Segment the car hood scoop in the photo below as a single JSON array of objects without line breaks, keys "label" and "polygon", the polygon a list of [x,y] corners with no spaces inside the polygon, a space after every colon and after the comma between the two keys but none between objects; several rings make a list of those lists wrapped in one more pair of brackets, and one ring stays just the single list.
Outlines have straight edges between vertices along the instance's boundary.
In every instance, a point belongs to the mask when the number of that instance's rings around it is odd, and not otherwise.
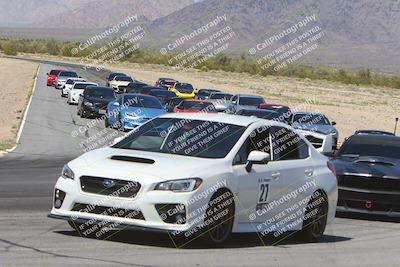
[{"label": "car hood scoop", "polygon": [[110,157],[112,158],[110,159],[114,160],[123,161],[139,163],[148,164],[154,164],[155,162],[155,160],[146,158],[136,157],[130,156],[118,155],[114,155]]},{"label": "car hood scoop", "polygon": [[398,161],[392,159],[380,157],[360,157],[353,162],[356,163],[363,163],[370,164],[381,165],[396,166],[398,163]]}]

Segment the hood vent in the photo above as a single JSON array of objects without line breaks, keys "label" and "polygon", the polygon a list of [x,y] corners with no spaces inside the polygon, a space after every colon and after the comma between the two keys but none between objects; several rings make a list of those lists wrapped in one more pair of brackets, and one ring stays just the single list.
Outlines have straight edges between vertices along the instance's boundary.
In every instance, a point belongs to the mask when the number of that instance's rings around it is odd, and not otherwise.
[{"label": "hood vent", "polygon": [[150,159],[142,158],[138,157],[126,156],[119,155],[115,155],[111,157],[112,160],[116,160],[123,161],[132,162],[148,164],[154,164],[155,162],[154,160]]}]

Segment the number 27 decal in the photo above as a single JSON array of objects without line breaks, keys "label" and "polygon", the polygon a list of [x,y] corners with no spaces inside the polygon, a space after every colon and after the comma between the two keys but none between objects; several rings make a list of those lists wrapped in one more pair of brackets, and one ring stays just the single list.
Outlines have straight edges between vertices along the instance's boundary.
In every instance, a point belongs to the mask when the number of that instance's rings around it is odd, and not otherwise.
[{"label": "number 27 decal", "polygon": [[267,203],[267,200],[269,188],[269,184],[267,183],[260,183],[259,186],[258,203]]}]

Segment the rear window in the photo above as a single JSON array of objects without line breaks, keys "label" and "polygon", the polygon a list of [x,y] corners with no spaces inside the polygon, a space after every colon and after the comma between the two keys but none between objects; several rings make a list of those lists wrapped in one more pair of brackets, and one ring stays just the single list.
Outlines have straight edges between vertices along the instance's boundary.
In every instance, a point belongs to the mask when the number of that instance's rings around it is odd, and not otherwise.
[{"label": "rear window", "polygon": [[249,106],[257,106],[264,103],[264,100],[262,98],[254,97],[242,97],[239,99],[239,103],[240,105]]},{"label": "rear window", "polygon": [[57,75],[62,71],[59,70],[51,70],[50,75]]},{"label": "rear window", "polygon": [[64,77],[78,77],[78,74],[75,72],[60,72],[59,76]]},{"label": "rear window", "polygon": [[208,111],[214,111],[215,109],[214,105],[212,103],[202,102],[189,101],[185,101],[180,105],[181,109],[188,110],[194,110],[203,111],[201,110]]},{"label": "rear window", "polygon": [[74,85],[74,89],[84,89],[89,86],[97,86],[94,84],[87,84],[81,83],[77,83]]},{"label": "rear window", "polygon": [[230,94],[215,93],[211,95],[210,98],[211,99],[221,99],[230,100],[232,97],[232,95]]}]

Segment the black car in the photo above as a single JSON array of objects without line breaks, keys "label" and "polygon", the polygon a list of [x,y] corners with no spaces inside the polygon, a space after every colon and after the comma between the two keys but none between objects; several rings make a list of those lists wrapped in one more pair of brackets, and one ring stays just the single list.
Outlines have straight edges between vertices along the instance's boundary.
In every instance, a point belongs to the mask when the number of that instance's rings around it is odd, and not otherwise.
[{"label": "black car", "polygon": [[116,97],[113,89],[106,87],[89,86],[85,88],[85,89],[82,95],[80,96],[78,106],[78,110],[77,114],[83,118],[87,117],[92,116],[98,117],[106,114],[106,111],[108,103],[115,100]]},{"label": "black car", "polygon": [[127,76],[126,74],[122,73],[111,73],[108,77],[106,81],[106,86],[109,87],[110,85],[110,81],[111,81],[117,76]]},{"label": "black car", "polygon": [[394,136],[394,133],[385,131],[377,130],[357,130],[355,133],[355,135],[367,134],[371,134],[384,135]]},{"label": "black car", "polygon": [[143,87],[148,87],[151,85],[142,82],[136,81],[135,81],[128,84],[125,90],[125,93],[140,93]]},{"label": "black car", "polygon": [[160,78],[156,81],[155,86],[156,87],[162,87],[160,88],[168,89],[170,87],[174,86],[177,81],[175,79],[167,78]]},{"label": "black car", "polygon": [[180,104],[184,99],[185,101],[185,99],[177,97],[174,97],[170,99],[166,102],[166,108],[167,112],[173,112],[174,108]]},{"label": "black car", "polygon": [[196,99],[203,100],[205,100],[209,98],[212,93],[219,93],[220,91],[221,90],[213,89],[202,89],[198,90],[198,91],[196,95]]},{"label": "black car", "polygon": [[336,172],[339,187],[338,206],[337,210],[343,212],[353,212],[369,214],[387,215],[393,217],[400,217],[400,137],[374,134],[375,135],[354,135],[348,138],[334,157],[333,162]]},{"label": "black car", "polygon": [[149,86],[145,86],[140,90],[140,94],[142,94],[149,95],[152,90],[157,90],[161,89],[159,87]]},{"label": "black car", "polygon": [[175,98],[176,96],[177,95],[173,92],[169,91],[165,89],[155,89],[150,91],[149,95],[154,96],[159,99],[162,104],[165,105],[171,98]]}]

